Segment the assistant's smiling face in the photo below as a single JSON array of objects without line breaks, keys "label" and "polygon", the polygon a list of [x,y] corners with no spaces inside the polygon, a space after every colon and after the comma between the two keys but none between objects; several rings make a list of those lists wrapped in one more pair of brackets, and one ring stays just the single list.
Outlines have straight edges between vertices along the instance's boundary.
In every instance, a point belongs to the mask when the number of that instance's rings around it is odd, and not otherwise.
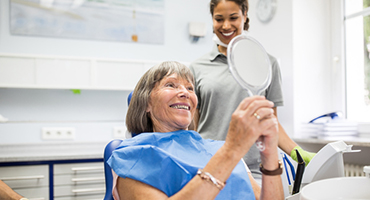
[{"label": "assistant's smiling face", "polygon": [[218,37],[223,43],[228,44],[235,36],[239,35],[243,32],[244,28],[244,24],[247,19],[246,13],[243,13],[238,4],[232,1],[224,1],[219,2],[214,8],[212,19],[213,19],[213,29],[215,33]]}]

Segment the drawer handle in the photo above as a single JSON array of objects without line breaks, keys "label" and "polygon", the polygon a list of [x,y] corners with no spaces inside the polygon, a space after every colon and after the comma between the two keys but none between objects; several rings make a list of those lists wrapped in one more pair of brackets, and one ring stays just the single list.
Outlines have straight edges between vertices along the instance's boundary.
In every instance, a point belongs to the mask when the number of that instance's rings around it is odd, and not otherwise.
[{"label": "drawer handle", "polygon": [[74,182],[79,182],[92,181],[105,180],[105,178],[103,177],[95,177],[91,178],[75,178],[71,179],[73,183]]},{"label": "drawer handle", "polygon": [[26,176],[12,177],[8,177],[0,178],[0,180],[7,181],[22,180],[37,179],[43,179],[46,177],[43,175],[38,175],[34,176]]},{"label": "drawer handle", "polygon": [[105,188],[93,188],[89,189],[77,189],[71,191],[74,193],[85,193],[94,192],[105,191]]},{"label": "drawer handle", "polygon": [[74,172],[79,171],[89,171],[98,170],[102,170],[105,168],[98,166],[100,167],[80,167],[72,168],[72,171],[76,171]]}]

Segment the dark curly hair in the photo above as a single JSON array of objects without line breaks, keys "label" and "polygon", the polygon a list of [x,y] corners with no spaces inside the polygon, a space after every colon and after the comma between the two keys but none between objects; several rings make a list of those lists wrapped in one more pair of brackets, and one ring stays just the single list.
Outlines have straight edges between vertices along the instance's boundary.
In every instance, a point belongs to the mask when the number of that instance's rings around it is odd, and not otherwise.
[{"label": "dark curly hair", "polygon": [[[213,17],[214,9],[221,1],[231,1],[236,3],[239,7],[243,14],[246,14],[248,12],[249,6],[248,0],[211,0],[210,3],[210,12]],[[249,28],[249,20],[248,16],[247,19],[245,23],[244,24],[244,30],[248,30]]]}]

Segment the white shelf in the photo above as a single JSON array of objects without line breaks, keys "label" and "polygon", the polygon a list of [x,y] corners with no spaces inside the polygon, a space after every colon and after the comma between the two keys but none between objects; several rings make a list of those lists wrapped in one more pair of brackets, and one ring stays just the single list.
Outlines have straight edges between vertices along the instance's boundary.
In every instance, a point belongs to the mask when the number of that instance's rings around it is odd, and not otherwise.
[{"label": "white shelf", "polygon": [[0,54],[0,88],[27,88],[50,89],[80,89],[103,90],[133,90],[140,77],[151,67],[161,61],[126,60],[115,60],[92,58],[69,57],[53,56],[27,55],[5,54]]},{"label": "white shelf", "polygon": [[326,144],[328,143],[342,140],[342,141],[346,142],[346,144],[363,147],[370,147],[370,136],[325,136],[321,137],[315,137],[317,138],[309,137],[297,137],[291,138],[296,142],[300,143],[315,144]]}]

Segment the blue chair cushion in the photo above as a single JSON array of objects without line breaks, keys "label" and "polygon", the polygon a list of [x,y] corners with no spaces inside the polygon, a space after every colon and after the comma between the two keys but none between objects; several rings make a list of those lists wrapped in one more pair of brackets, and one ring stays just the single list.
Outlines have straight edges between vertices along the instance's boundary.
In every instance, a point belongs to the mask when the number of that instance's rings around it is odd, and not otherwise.
[{"label": "blue chair cushion", "polygon": [[119,139],[114,139],[116,140],[113,140],[106,145],[104,152],[104,163],[105,181],[106,191],[105,195],[104,200],[113,200],[112,192],[113,186],[113,177],[111,167],[107,164],[107,160],[109,159],[111,155],[113,150],[114,150],[121,144],[123,140]]}]

